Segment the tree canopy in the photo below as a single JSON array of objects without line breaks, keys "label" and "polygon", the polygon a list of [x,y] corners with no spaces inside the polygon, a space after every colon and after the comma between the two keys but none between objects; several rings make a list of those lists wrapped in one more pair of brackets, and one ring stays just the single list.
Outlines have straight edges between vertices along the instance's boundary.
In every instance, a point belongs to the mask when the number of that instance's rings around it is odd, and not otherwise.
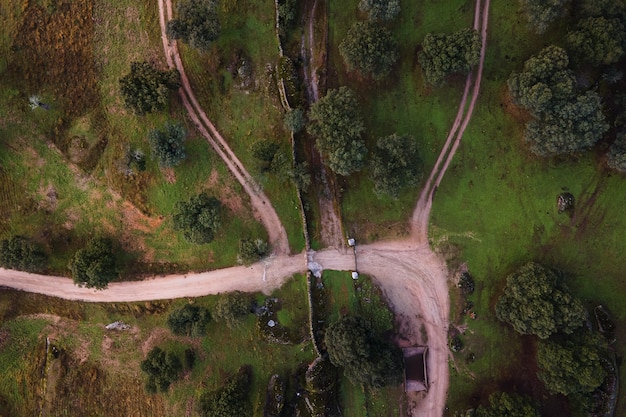
[{"label": "tree canopy", "polygon": [[295,108],[287,112],[284,117],[284,124],[286,129],[295,134],[299,132],[303,129],[306,124],[306,118],[303,110],[299,108]]},{"label": "tree canopy", "polygon": [[153,156],[159,161],[159,165],[166,168],[172,167],[181,163],[186,157],[184,145],[184,141],[186,137],[186,133],[182,125],[178,123],[166,122],[162,129],[155,129],[150,131],[148,135],[148,139],[150,143]]},{"label": "tree canopy", "polygon": [[132,62],[130,72],[119,80],[122,95],[125,101],[125,105],[139,115],[161,110],[165,108],[169,101],[169,92],[180,87],[180,75],[176,69],[165,71],[159,71],[147,62]]},{"label": "tree canopy", "polygon": [[374,184],[374,192],[378,195],[386,194],[394,198],[398,197],[400,191],[403,187],[416,184],[421,176],[421,162],[416,141],[412,136],[395,134],[378,139],[377,147],[371,162],[371,173]]},{"label": "tree canopy", "polygon": [[533,334],[544,340],[556,332],[571,333],[583,324],[587,317],[587,313],[580,300],[573,296],[561,278],[553,271],[537,263],[530,262],[508,277],[504,293],[499,299],[496,306],[496,314],[499,319],[512,325],[516,331],[522,334]]},{"label": "tree canopy", "polygon": [[607,163],[610,168],[623,172],[626,172],[626,133],[622,132],[617,138],[611,146],[607,155]]},{"label": "tree canopy", "polygon": [[601,16],[597,17],[590,17],[582,19],[578,22],[576,30],[568,32],[566,39],[567,43],[575,58],[582,62],[587,62],[595,66],[606,65],[617,63],[624,55],[626,47],[626,28],[623,22],[618,18],[607,18]]},{"label": "tree canopy", "polygon": [[478,63],[480,58],[481,44],[481,40],[480,36],[476,30],[469,28],[465,28],[451,34],[433,33],[427,33],[422,44],[422,50],[418,56],[418,60],[422,68],[426,82],[431,85],[436,86],[441,86],[447,76],[453,73],[468,73],[474,65]]},{"label": "tree canopy", "polygon": [[191,243],[202,244],[209,243],[214,240],[215,235],[221,224],[221,203],[217,198],[210,196],[203,192],[198,195],[191,197],[189,201],[176,203],[176,211],[173,216],[173,225],[176,230],[182,230],[186,240]]},{"label": "tree canopy", "polygon": [[531,27],[536,33],[541,34],[546,31],[550,24],[565,13],[565,8],[571,0],[520,0],[520,2],[522,9],[525,13]]},{"label": "tree canopy", "polygon": [[170,20],[167,24],[167,33],[169,38],[174,39],[179,39],[193,47],[203,51],[207,51],[211,45],[220,35],[221,28],[217,11],[218,2],[214,0],[184,0],[177,3],[177,18]]},{"label": "tree canopy", "polygon": [[586,330],[582,330],[566,338],[551,339],[539,342],[537,359],[540,370],[538,377],[552,393],[559,393],[565,395],[592,392],[601,385],[606,376],[606,371],[602,363],[602,358],[604,343],[601,337]]},{"label": "tree canopy", "polygon": [[354,383],[363,384],[373,387],[380,387],[397,383],[401,380],[402,369],[402,356],[400,350],[395,346],[382,340],[378,335],[373,334],[371,327],[363,318],[356,316],[345,316],[329,326],[325,335],[325,343],[331,363],[338,367],[343,367],[346,376]]},{"label": "tree canopy", "polygon": [[69,267],[73,279],[75,284],[89,288],[103,289],[107,287],[108,283],[118,276],[117,262],[113,251],[111,239],[106,238],[96,237],[89,241],[85,247],[77,251],[70,262]]},{"label": "tree canopy", "polygon": [[594,91],[578,92],[576,88],[576,80],[572,71],[568,68],[569,58],[565,50],[559,47],[552,45],[545,48],[537,55],[526,61],[522,73],[512,73],[508,81],[509,90],[514,101],[528,110],[535,117],[526,126],[525,140],[530,143],[530,148],[533,153],[544,156],[572,153],[586,149],[594,145],[608,129],[602,109],[601,97]]},{"label": "tree canopy", "polygon": [[361,113],[358,108],[358,104],[355,93],[344,86],[337,89],[330,89],[325,96],[310,107],[309,118],[311,122],[308,126],[308,132],[317,138],[317,147],[324,155],[329,168],[339,175],[347,176],[354,172],[361,170],[364,164],[367,153],[367,149],[361,136],[365,128]]},{"label": "tree canopy", "polygon": [[369,19],[373,20],[390,21],[394,19],[399,14],[401,9],[399,0],[361,0],[358,6],[360,11],[368,14]]},{"label": "tree canopy", "polygon": [[374,21],[358,21],[349,29],[346,36],[339,46],[339,51],[343,58],[345,63],[349,70],[356,70],[364,75],[370,75],[376,80],[381,79],[388,75],[393,65],[398,57],[397,44],[390,31]]},{"label": "tree canopy", "polygon": [[48,257],[35,243],[24,237],[20,236],[14,236],[9,239],[5,239],[0,242],[0,266],[4,268],[13,269],[29,272],[40,272],[46,269],[48,261]]},{"label": "tree canopy", "polygon": [[215,315],[218,320],[224,320],[229,328],[237,327],[242,320],[251,312],[251,297],[245,293],[240,291],[236,291],[221,295],[215,307]]},{"label": "tree canopy", "polygon": [[168,326],[173,333],[178,335],[198,337],[204,335],[211,318],[210,312],[205,307],[187,304],[182,307],[171,311],[167,319]]},{"label": "tree canopy", "polygon": [[517,394],[511,394],[504,392],[497,392],[489,395],[489,406],[482,405],[478,406],[474,415],[474,417],[541,417],[541,414],[537,410],[528,397]]},{"label": "tree canopy", "polygon": [[259,260],[267,254],[269,250],[269,245],[265,240],[261,239],[244,238],[239,240],[239,249],[238,260],[242,263],[247,265],[255,262]]},{"label": "tree canopy", "polygon": [[206,392],[201,395],[197,404],[197,409],[201,417],[222,417],[245,416],[252,415],[252,408],[248,397],[248,393],[251,381],[250,371],[249,367],[242,367],[236,375],[232,377],[220,388],[214,391]]},{"label": "tree canopy", "polygon": [[141,361],[140,369],[148,375],[148,379],[146,383],[146,390],[150,393],[156,393],[158,389],[161,393],[167,391],[172,382],[177,380],[182,369],[182,364],[179,358],[172,352],[167,352],[158,347],[154,347],[148,354],[145,360]]}]

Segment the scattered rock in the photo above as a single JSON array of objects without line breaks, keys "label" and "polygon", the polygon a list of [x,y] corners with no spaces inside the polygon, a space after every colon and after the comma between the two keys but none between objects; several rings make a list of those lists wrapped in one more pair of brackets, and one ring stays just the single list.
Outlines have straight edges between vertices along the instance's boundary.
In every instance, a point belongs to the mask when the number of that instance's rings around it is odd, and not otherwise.
[{"label": "scattered rock", "polygon": [[575,201],[574,197],[571,193],[567,192],[563,192],[557,196],[557,203],[558,213],[560,214],[566,211],[573,210]]},{"label": "scattered rock", "polygon": [[132,327],[131,326],[125,323],[120,321],[117,321],[112,323],[105,326],[105,329],[110,330],[117,330],[119,331],[128,330]]}]

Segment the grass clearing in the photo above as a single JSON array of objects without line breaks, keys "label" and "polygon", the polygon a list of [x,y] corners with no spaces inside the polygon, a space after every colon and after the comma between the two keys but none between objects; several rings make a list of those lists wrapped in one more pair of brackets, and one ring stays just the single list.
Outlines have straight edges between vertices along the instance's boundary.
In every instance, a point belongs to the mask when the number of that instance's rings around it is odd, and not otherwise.
[{"label": "grass clearing", "polygon": [[[465,350],[455,356],[459,371],[452,372],[449,405],[451,412],[467,405],[476,405],[477,398],[484,402],[493,390],[516,390],[544,399],[543,412],[550,414],[563,408],[559,401],[547,396],[536,376],[533,339],[519,336],[495,318],[494,307],[507,275],[528,261],[535,260],[569,273],[568,284],[590,309],[600,303],[608,306],[617,322],[618,342],[614,347],[619,358],[626,352],[624,327],[626,314],[621,296],[626,289],[626,284],[621,277],[625,266],[626,253],[622,243],[626,223],[621,213],[626,202],[622,192],[624,177],[607,171],[602,166],[601,157],[592,151],[572,158],[539,159],[532,156],[522,142],[523,124],[506,112],[505,82],[511,72],[519,68],[526,59],[552,40],[558,43],[561,28],[555,28],[542,38],[528,33],[524,22],[512,19],[507,4],[492,3],[486,63],[478,106],[453,162],[437,192],[431,218],[431,242],[443,250],[455,254],[452,270],[461,262],[465,262],[476,281],[477,290],[471,298],[479,320],[459,318],[459,322],[469,324],[469,331],[462,338],[466,344]],[[576,208],[571,215],[557,213],[556,198],[561,191],[570,191],[576,197]],[[477,356],[471,364],[464,361],[469,351]],[[621,400],[615,415],[623,414],[626,406]],[[620,366],[620,383],[625,384],[624,366]],[[520,361],[529,364],[521,370]]]}]

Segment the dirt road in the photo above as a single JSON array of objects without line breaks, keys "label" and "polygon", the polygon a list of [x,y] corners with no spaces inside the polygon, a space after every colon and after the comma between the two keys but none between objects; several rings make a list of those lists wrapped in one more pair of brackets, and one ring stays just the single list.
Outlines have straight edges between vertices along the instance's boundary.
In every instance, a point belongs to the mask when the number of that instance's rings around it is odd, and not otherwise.
[{"label": "dirt road", "polygon": [[[427,241],[427,230],[433,195],[457,149],[477,99],[485,56],[489,1],[477,0],[474,27],[481,32],[483,37],[480,61],[474,84],[471,75],[467,77],[465,89],[454,124],[417,204],[412,219],[412,236],[406,240],[383,241],[367,245],[358,245],[356,253],[360,272],[371,275],[381,287],[401,322],[399,341],[401,345],[428,344],[430,353],[428,364],[430,388],[427,394],[411,395],[408,413],[413,416],[438,417],[443,414],[449,384],[447,334],[449,319],[448,273],[444,260],[431,250]],[[267,229],[276,254],[264,261],[248,267],[241,266],[203,273],[165,276],[141,281],[112,283],[106,291],[98,291],[76,287],[69,278],[45,276],[0,269],[0,286],[40,293],[67,299],[93,302],[136,301],[192,297],[235,290],[269,292],[279,287],[295,273],[305,271],[307,255],[301,254],[290,256],[286,234],[272,206],[201,109],[192,92],[175,44],[168,41],[165,35],[165,22],[172,14],[170,1],[158,0],[164,49],[169,67],[177,66],[183,82],[180,96],[191,118],[250,196],[255,211]],[[326,249],[308,254],[310,259],[328,269],[350,271],[354,266],[354,255],[335,249]],[[472,85],[472,99],[466,111],[466,102]]]},{"label": "dirt road", "polygon": [[249,196],[256,218],[262,222],[269,235],[269,240],[275,254],[288,254],[290,250],[286,232],[279,218],[270,201],[230,148],[227,143],[205,114],[194,95],[180,57],[176,42],[168,39],[166,33],[166,22],[173,17],[171,0],[158,0],[160,25],[164,52],[169,68],[177,68],[180,74],[182,86],[179,92],[184,105],[190,117],[200,132],[222,159]]}]

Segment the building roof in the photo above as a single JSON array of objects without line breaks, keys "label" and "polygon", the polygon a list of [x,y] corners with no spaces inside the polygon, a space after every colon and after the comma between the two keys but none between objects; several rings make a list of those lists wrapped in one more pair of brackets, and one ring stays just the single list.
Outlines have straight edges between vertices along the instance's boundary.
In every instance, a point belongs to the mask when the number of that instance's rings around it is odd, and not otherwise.
[{"label": "building roof", "polygon": [[428,385],[427,360],[428,346],[417,346],[415,347],[403,348],[403,352],[405,368],[405,392],[424,391],[428,391]]}]

